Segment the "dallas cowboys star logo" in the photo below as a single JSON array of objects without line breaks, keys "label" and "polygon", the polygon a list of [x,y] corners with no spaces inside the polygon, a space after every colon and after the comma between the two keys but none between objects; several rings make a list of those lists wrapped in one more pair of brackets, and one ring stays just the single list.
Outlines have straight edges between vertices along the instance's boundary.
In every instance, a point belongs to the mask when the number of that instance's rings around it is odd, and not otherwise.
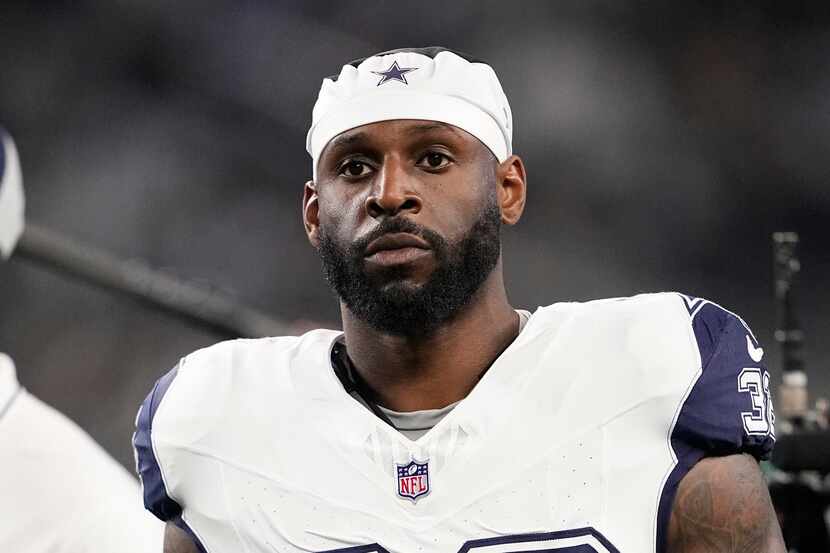
[{"label": "dallas cowboys star logo", "polygon": [[395,60],[388,69],[380,72],[376,71],[372,71],[372,73],[382,76],[377,85],[378,86],[390,81],[398,81],[408,85],[408,83],[405,74],[411,72],[419,68],[401,68]]}]

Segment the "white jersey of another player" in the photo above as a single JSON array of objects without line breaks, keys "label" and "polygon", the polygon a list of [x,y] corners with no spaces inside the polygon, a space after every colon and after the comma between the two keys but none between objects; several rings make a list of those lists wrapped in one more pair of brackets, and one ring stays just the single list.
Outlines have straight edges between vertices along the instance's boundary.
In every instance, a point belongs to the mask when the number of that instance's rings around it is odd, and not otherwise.
[{"label": "white jersey of another player", "polygon": [[340,332],[321,330],[295,337],[226,342],[191,354],[159,381],[139,411],[135,441],[146,506],[159,517],[185,528],[204,551],[291,552],[488,553],[558,551],[589,553],[664,551],[672,498],[680,480],[703,456],[748,452],[759,458],[769,454],[774,438],[768,376],[761,362],[762,350],[741,319],[710,302],[669,292],[621,299],[559,304],[537,309],[513,343],[499,357],[467,397],[421,438],[413,442],[390,427],[347,393],[333,371],[330,354]]},{"label": "white jersey of another player", "polygon": [[9,357],[0,352],[0,550],[4,553],[92,553],[117,551],[123,553],[157,553],[162,547],[164,526],[141,508],[141,495],[137,481],[73,422],[23,389],[18,382],[14,365]]}]

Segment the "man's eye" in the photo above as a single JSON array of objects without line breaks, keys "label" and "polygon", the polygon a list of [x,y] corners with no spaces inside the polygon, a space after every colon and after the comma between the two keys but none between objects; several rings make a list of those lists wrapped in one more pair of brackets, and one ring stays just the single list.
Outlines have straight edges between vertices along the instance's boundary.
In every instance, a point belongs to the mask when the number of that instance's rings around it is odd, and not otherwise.
[{"label": "man's eye", "polygon": [[429,152],[422,157],[418,164],[431,169],[439,169],[448,165],[451,161],[447,155],[437,152]]},{"label": "man's eye", "polygon": [[358,160],[350,160],[341,166],[339,173],[349,177],[358,177],[365,176],[370,172],[370,167],[365,163]]}]

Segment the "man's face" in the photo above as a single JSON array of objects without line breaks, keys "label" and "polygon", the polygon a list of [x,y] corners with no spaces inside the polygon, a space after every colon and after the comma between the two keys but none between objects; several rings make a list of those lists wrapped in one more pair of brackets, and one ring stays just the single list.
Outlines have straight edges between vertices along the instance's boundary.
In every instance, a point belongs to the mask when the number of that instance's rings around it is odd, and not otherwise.
[{"label": "man's face", "polygon": [[378,330],[399,335],[428,334],[466,305],[497,265],[500,255],[500,214],[495,183],[497,160],[475,137],[455,127],[430,121],[396,120],[362,126],[340,134],[327,145],[318,162],[317,200],[318,246],[326,277],[345,305],[357,317]]}]

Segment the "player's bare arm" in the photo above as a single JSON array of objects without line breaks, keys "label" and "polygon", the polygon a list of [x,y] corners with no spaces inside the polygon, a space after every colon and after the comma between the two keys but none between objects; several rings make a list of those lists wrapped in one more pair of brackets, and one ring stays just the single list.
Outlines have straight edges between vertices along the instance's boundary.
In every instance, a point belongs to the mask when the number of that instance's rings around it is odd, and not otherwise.
[{"label": "player's bare arm", "polygon": [[786,551],[781,533],[766,485],[757,462],[747,453],[722,457],[703,459],[681,481],[675,500],[669,527],[669,552],[676,553],[782,553]]},{"label": "player's bare arm", "polygon": [[196,545],[188,535],[188,534],[171,522],[168,522],[165,528],[163,553],[200,553]]}]

